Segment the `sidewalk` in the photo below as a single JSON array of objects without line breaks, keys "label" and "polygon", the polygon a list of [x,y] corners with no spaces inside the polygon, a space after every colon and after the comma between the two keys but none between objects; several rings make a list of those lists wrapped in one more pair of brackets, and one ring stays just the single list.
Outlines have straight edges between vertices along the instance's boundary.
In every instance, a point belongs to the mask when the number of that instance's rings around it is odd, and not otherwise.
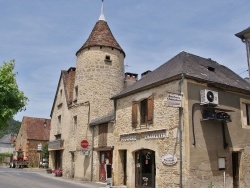
[{"label": "sidewalk", "polygon": [[88,185],[91,187],[101,188],[105,188],[106,187],[106,183],[100,182],[83,181],[72,179],[71,179],[64,177],[56,177],[55,174],[51,173],[53,174],[48,174],[46,170],[47,169],[41,168],[24,168],[24,170],[31,171],[35,173],[39,174],[43,176],[61,181],[68,182],[80,185],[84,184],[85,186]]}]

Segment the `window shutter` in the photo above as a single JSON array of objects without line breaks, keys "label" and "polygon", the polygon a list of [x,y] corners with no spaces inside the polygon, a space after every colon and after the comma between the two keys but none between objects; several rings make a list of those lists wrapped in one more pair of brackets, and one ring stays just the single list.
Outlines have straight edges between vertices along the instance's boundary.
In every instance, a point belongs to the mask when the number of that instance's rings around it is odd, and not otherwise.
[{"label": "window shutter", "polygon": [[148,124],[152,124],[153,122],[153,96],[151,96],[148,98],[147,107],[147,122]]},{"label": "window shutter", "polygon": [[137,114],[138,108],[138,102],[137,101],[133,101],[132,104],[132,126],[135,127],[136,127],[138,123],[137,119],[138,120]]}]

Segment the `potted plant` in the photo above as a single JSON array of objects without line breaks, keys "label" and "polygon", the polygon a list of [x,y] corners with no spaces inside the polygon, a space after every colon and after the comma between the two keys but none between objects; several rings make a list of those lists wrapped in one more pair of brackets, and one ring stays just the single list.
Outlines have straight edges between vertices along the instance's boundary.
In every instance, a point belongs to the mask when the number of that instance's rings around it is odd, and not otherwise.
[{"label": "potted plant", "polygon": [[54,173],[56,177],[62,177],[62,170],[60,169],[56,169],[52,172]]}]

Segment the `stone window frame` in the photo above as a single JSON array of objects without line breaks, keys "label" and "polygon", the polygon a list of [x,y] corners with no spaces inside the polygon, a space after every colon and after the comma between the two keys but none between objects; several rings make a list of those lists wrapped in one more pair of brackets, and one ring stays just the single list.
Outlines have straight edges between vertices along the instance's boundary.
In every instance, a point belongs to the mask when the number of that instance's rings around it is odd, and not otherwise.
[{"label": "stone window frame", "polygon": [[72,127],[74,132],[75,130],[76,132],[77,127],[77,123],[78,121],[77,116],[73,116],[73,127]]},{"label": "stone window frame", "polygon": [[112,61],[111,59],[111,55],[105,55],[105,59],[104,60],[105,64],[111,65]]},{"label": "stone window frame", "polygon": [[244,99],[240,99],[240,104],[241,116],[241,120],[242,128],[246,129],[250,129],[250,100]]}]

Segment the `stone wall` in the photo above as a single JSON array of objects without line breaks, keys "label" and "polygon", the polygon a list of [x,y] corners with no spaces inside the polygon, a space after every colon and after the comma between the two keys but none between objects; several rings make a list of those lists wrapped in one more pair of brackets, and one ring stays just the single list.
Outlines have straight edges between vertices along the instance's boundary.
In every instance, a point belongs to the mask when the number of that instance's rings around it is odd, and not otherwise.
[{"label": "stone wall", "polygon": [[[109,99],[123,89],[124,85],[124,55],[115,49],[104,47],[92,47],[89,49],[85,49],[77,54],[77,59],[75,83],[74,88],[78,86],[78,94],[77,101],[73,101],[72,105],[67,106],[67,104],[64,92],[62,97],[60,97],[60,90],[64,88],[65,83],[61,80],[60,81],[56,100],[53,111],[51,122],[51,128],[50,141],[55,140],[54,135],[59,131],[61,134],[64,141],[64,147],[62,159],[62,165],[64,176],[69,177],[73,175],[75,179],[84,180],[98,180],[99,176],[99,164],[98,151],[91,152],[93,145],[94,144],[98,143],[98,133],[94,139],[94,143],[92,143],[92,131],[89,127],[89,123],[93,120],[111,113],[114,109],[113,101]],[[90,155],[84,156],[80,144],[82,140],[87,140],[89,144]],[[53,168],[53,162],[54,160],[53,151],[51,151],[50,160],[51,168]],[[61,120],[62,122],[60,127],[58,127],[58,116],[61,115]],[[74,117],[77,116],[77,126],[74,126]],[[105,61],[106,55],[110,56],[110,61]],[[112,126],[108,126],[110,131],[109,135],[112,135]],[[108,144],[113,144],[113,140],[110,142],[111,136],[109,136]],[[72,152],[75,156],[75,160],[72,164]]]},{"label": "stone wall", "polygon": [[[162,156],[166,154],[175,154],[179,160],[179,144],[177,138],[177,132],[179,120],[179,115],[178,108],[168,107],[167,104],[167,92],[177,93],[178,89],[178,82],[174,82],[163,85],[156,88],[140,92],[135,94],[118,100],[117,103],[116,122],[114,126],[115,147],[114,152],[114,181],[116,185],[120,185],[124,182],[120,178],[124,176],[122,168],[122,157],[121,153],[125,150],[127,151],[127,187],[134,187],[135,183],[135,152],[141,149],[149,149],[155,151],[155,162],[156,172],[155,183],[156,187],[178,187],[179,181],[179,163],[172,166],[167,166],[162,163]],[[154,115],[153,124],[143,128],[137,127],[135,130],[132,126],[132,101],[136,100],[140,100],[153,94],[154,100]],[[158,134],[158,131],[166,131],[167,136],[163,138],[149,139],[145,139],[147,135],[154,133]],[[121,141],[121,136],[125,135],[129,135],[137,134],[136,140],[130,141]]]},{"label": "stone wall", "polygon": [[[249,129],[244,129],[242,125],[242,111],[240,102],[242,99],[249,100],[249,96],[247,96],[222,90],[218,88],[207,88],[207,86],[203,84],[193,82],[189,82],[187,85],[188,90],[187,94],[188,102],[188,107],[185,111],[185,115],[186,121],[185,125],[188,129],[189,137],[185,144],[189,152],[188,166],[186,168],[187,172],[184,177],[184,184],[186,188],[197,187],[207,187],[212,184],[215,187],[223,187],[224,177],[224,172],[225,170],[225,181],[226,187],[230,188],[233,187],[233,161],[232,157],[233,153],[238,153],[239,157],[238,161],[239,165],[239,187],[249,187],[249,177],[245,175],[250,170],[249,165],[249,158],[250,156],[247,149],[250,142],[249,136]],[[207,107],[199,105],[200,101],[200,90],[205,89],[205,88],[218,92],[219,102],[219,106],[216,107],[229,114],[231,118],[231,122],[224,123],[225,138],[223,138],[223,124],[221,121],[213,120],[202,120],[202,109]],[[226,169],[224,170],[219,170],[218,163],[218,158],[223,157],[226,159]],[[194,122],[192,125],[192,115],[194,118]],[[226,142],[226,148],[224,145]]]}]

